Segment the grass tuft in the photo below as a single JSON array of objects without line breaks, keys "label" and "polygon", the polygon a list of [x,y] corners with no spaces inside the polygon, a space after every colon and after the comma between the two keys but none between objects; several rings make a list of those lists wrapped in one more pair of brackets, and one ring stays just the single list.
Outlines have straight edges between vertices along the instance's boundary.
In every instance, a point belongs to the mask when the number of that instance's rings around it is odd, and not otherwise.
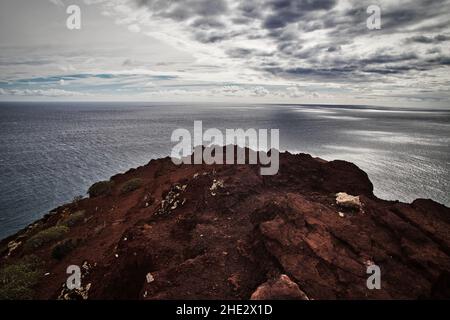
[{"label": "grass tuft", "polygon": [[77,247],[79,243],[79,241],[74,239],[68,239],[61,241],[54,246],[51,253],[53,258],[58,260],[62,260],[63,258]]},{"label": "grass tuft", "polygon": [[69,230],[68,226],[58,225],[60,226],[55,226],[41,231],[27,240],[24,245],[24,250],[29,251],[35,249],[37,249],[46,244],[61,239]]},{"label": "grass tuft", "polygon": [[84,221],[85,215],[85,211],[83,210],[79,211],[78,211],[71,214],[67,217],[62,219],[59,223],[60,225],[64,225],[68,227],[72,227],[83,221]]},{"label": "grass tuft", "polygon": [[94,184],[88,189],[88,193],[91,198],[105,195],[109,195],[112,193],[112,189],[114,185],[114,182],[110,181],[101,181]]},{"label": "grass tuft", "polygon": [[122,194],[128,193],[136,190],[140,188],[143,184],[143,180],[139,178],[135,178],[128,181],[122,186],[121,191]]},{"label": "grass tuft", "polygon": [[34,298],[34,291],[33,287],[38,283],[42,276],[42,262],[35,255],[28,255],[15,263],[6,265],[0,268],[0,300],[29,300]]}]

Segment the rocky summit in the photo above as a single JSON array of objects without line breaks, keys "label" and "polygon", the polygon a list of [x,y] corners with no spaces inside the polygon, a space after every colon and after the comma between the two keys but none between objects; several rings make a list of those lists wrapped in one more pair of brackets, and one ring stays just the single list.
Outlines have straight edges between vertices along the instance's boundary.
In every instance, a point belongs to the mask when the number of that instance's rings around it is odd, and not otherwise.
[{"label": "rocky summit", "polygon": [[[54,210],[35,223],[0,243],[0,298],[5,299],[312,299],[450,299],[450,209],[431,200],[419,199],[410,204],[378,199],[373,193],[373,187],[366,173],[353,164],[343,161],[327,161],[304,154],[292,154],[280,153],[280,168],[278,174],[271,176],[260,176],[260,165],[174,165],[170,158],[160,159],[93,185],[89,190],[89,198],[79,198]],[[81,273],[81,282],[77,288],[68,288],[68,266],[78,266]],[[380,288],[368,288],[369,266],[379,266]]]}]

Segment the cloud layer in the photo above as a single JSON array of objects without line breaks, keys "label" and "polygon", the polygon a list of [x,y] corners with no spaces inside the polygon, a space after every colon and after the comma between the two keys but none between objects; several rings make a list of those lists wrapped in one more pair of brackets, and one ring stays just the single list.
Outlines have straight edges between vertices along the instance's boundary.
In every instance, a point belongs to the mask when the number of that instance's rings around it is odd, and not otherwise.
[{"label": "cloud layer", "polygon": [[[278,99],[296,102],[303,97],[320,101],[320,97],[368,101],[386,100],[395,101],[422,101],[426,103],[448,105],[450,101],[448,68],[450,64],[450,0],[357,1],[353,0],[111,0],[85,0],[82,4],[96,8],[118,26],[124,26],[129,33],[144,35],[148,38],[147,46],[155,39],[191,57],[182,63],[162,59],[157,65],[139,57],[122,53],[120,66],[99,66],[98,71],[115,74],[123,72],[124,85],[128,85],[130,75],[135,75],[134,89],[140,88],[151,96],[161,93],[167,94],[172,90],[192,95],[197,92],[226,95],[230,87],[237,88],[247,96],[254,96],[251,92],[264,99]],[[366,25],[368,5],[377,4],[381,9],[381,30],[369,30]],[[31,60],[20,60],[2,57],[0,67],[46,64],[49,57]],[[157,70],[163,70],[162,75],[171,75],[171,79],[151,79],[144,74],[154,75]],[[63,0],[53,1],[59,6],[66,4]],[[72,79],[65,79],[65,85],[70,84]],[[135,80],[142,75],[142,82]],[[163,56],[168,52],[159,52]]]}]

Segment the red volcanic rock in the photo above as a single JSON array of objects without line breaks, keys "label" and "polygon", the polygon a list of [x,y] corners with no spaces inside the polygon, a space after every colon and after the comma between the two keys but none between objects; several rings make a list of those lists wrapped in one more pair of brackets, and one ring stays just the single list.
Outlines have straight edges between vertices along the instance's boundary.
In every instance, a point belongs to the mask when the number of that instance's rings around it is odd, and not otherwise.
[{"label": "red volcanic rock", "polygon": [[[450,209],[431,200],[417,200],[410,204],[381,200],[373,195],[373,187],[367,175],[353,164],[342,161],[329,162],[303,154],[281,153],[279,174],[272,176],[260,176],[259,165],[174,165],[169,158],[153,160],[147,165],[113,177],[110,194],[82,200],[58,208],[28,228],[0,242],[0,264],[16,263],[29,253],[24,244],[40,231],[61,224],[73,214],[83,212],[82,218],[72,225],[63,238],[76,240],[77,246],[58,259],[51,257],[56,242],[46,242],[32,253],[42,261],[43,276],[33,289],[36,299],[55,299],[61,296],[61,287],[67,280],[66,268],[70,265],[84,265],[82,283],[85,297],[95,299],[306,299],[387,299],[450,298]],[[360,197],[360,210],[346,209],[336,204],[336,194],[341,192]],[[379,266],[381,271],[381,290],[367,289],[367,267],[372,264]],[[141,185],[129,193],[120,192],[124,185],[138,177]]]},{"label": "red volcanic rock", "polygon": [[292,281],[287,275],[280,275],[278,278],[270,280],[258,287],[255,292],[251,296],[251,300],[272,300],[276,299],[293,300],[309,300],[305,293],[300,290],[297,284]]}]

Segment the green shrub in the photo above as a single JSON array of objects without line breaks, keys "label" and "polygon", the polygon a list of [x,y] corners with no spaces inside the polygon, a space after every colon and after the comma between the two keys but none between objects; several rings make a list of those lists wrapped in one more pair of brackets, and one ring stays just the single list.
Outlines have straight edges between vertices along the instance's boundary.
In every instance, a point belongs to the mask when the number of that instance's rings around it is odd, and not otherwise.
[{"label": "green shrub", "polygon": [[33,299],[34,293],[33,287],[37,284],[43,274],[41,269],[42,263],[35,255],[29,255],[31,256],[26,256],[16,263],[3,266],[0,270],[0,300],[20,300]]},{"label": "green shrub", "polygon": [[70,227],[72,227],[84,220],[85,216],[85,211],[83,210],[70,214],[68,217],[62,219],[59,223],[59,224],[64,225]]},{"label": "green shrub", "polygon": [[25,250],[29,250],[36,249],[46,244],[60,239],[69,231],[68,227],[61,225],[55,226],[41,231],[32,237],[27,240],[24,246]]},{"label": "green shrub", "polygon": [[140,188],[143,184],[143,180],[139,178],[135,178],[128,181],[122,186],[121,191],[122,194],[128,193],[136,190]]},{"label": "green shrub", "polygon": [[79,242],[78,240],[72,239],[68,239],[61,241],[54,246],[52,250],[52,257],[58,260],[62,260],[66,255],[76,248]]},{"label": "green shrub", "polygon": [[88,193],[91,198],[100,196],[105,195],[110,195],[112,191],[114,184],[112,181],[101,181],[94,184],[88,189]]}]

